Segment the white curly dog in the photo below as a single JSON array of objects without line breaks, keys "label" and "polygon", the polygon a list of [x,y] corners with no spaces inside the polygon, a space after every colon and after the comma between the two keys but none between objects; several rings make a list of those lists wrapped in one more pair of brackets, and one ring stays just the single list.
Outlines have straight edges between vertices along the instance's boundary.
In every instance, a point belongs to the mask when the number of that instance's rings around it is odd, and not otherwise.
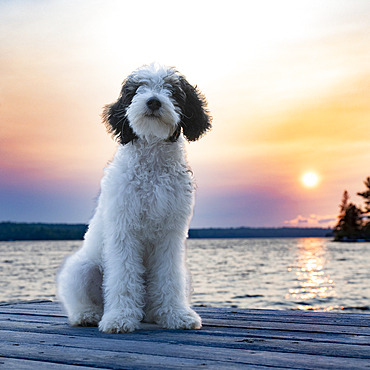
[{"label": "white curly dog", "polygon": [[89,225],[81,249],[66,259],[57,277],[58,295],[68,315],[70,324],[76,326],[98,326],[104,333],[126,333],[138,329],[141,321],[154,322],[165,328],[176,329],[195,329],[201,327],[201,318],[189,307],[189,293],[185,261],[185,244],[194,204],[194,181],[185,157],[184,136],[189,141],[195,141],[211,128],[211,120],[206,109],[206,101],[196,88],[189,84],[184,77],[172,68],[150,65],[137,69],[124,81],[120,95],[116,102],[104,108],[103,119],[108,129],[120,144],[112,162],[107,167],[101,183],[101,191],[95,213]]}]

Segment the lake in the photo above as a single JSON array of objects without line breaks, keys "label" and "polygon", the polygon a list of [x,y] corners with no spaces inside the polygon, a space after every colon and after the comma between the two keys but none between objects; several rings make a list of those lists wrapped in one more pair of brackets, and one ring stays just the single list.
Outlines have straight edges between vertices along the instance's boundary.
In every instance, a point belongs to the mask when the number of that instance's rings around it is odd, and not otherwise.
[{"label": "lake", "polygon": [[[327,238],[282,238],[280,239],[188,239],[187,244],[187,263],[192,276],[192,284],[193,288],[192,305],[197,306],[309,310],[322,311],[370,312],[370,243],[335,243]],[[81,246],[81,241],[23,241],[21,242],[0,242],[0,302],[15,302],[27,300],[43,299],[56,300],[55,277],[58,269],[65,257]]]}]

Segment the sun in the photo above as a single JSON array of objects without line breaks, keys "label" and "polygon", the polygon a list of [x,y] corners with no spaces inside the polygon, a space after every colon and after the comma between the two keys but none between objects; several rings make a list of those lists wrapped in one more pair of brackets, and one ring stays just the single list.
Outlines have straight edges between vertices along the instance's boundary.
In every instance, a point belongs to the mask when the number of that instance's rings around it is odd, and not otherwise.
[{"label": "sun", "polygon": [[319,177],[317,173],[313,172],[307,172],[302,175],[301,180],[304,186],[308,188],[312,188],[317,186],[319,183]]}]

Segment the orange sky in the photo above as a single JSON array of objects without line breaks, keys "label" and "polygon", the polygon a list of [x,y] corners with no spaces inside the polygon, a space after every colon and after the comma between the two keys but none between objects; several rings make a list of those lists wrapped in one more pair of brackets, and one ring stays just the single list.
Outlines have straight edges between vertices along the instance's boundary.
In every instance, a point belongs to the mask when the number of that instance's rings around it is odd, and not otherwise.
[{"label": "orange sky", "polygon": [[[137,67],[154,61],[176,67],[206,95],[213,118],[214,129],[199,142],[188,145],[188,156],[198,182],[197,204],[192,226],[327,226],[334,223],[344,188],[350,192],[353,201],[360,202],[354,193],[363,190],[363,182],[370,172],[370,1],[233,1],[225,2],[205,1],[187,1],[182,4],[171,1],[65,1],[23,1],[0,2],[0,221],[87,222],[92,213],[103,168],[114,153],[115,145],[100,122],[101,107],[117,98],[123,78]],[[318,186],[308,189],[299,181],[305,171],[314,171],[321,177]]]}]

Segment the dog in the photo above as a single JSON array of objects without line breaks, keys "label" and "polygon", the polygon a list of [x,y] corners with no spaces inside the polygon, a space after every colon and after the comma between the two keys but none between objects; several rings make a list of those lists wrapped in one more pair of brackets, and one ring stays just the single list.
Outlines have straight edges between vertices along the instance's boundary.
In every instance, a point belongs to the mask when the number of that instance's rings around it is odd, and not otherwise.
[{"label": "dog", "polygon": [[185,266],[185,243],[191,218],[193,213],[195,185],[192,172],[187,163],[184,145],[186,141],[196,141],[211,129],[211,119],[204,96],[175,69],[152,64],[137,69],[124,80],[118,101],[104,107],[102,118],[109,132],[119,143],[115,156],[106,169],[101,184],[101,190],[94,215],[89,224],[81,249],[66,259],[57,277],[58,296],[68,315],[69,323],[74,326],[98,326],[100,331],[107,333],[125,333],[138,330],[141,321],[155,323],[167,329],[197,329],[201,327],[201,317],[189,307],[188,275]]}]

